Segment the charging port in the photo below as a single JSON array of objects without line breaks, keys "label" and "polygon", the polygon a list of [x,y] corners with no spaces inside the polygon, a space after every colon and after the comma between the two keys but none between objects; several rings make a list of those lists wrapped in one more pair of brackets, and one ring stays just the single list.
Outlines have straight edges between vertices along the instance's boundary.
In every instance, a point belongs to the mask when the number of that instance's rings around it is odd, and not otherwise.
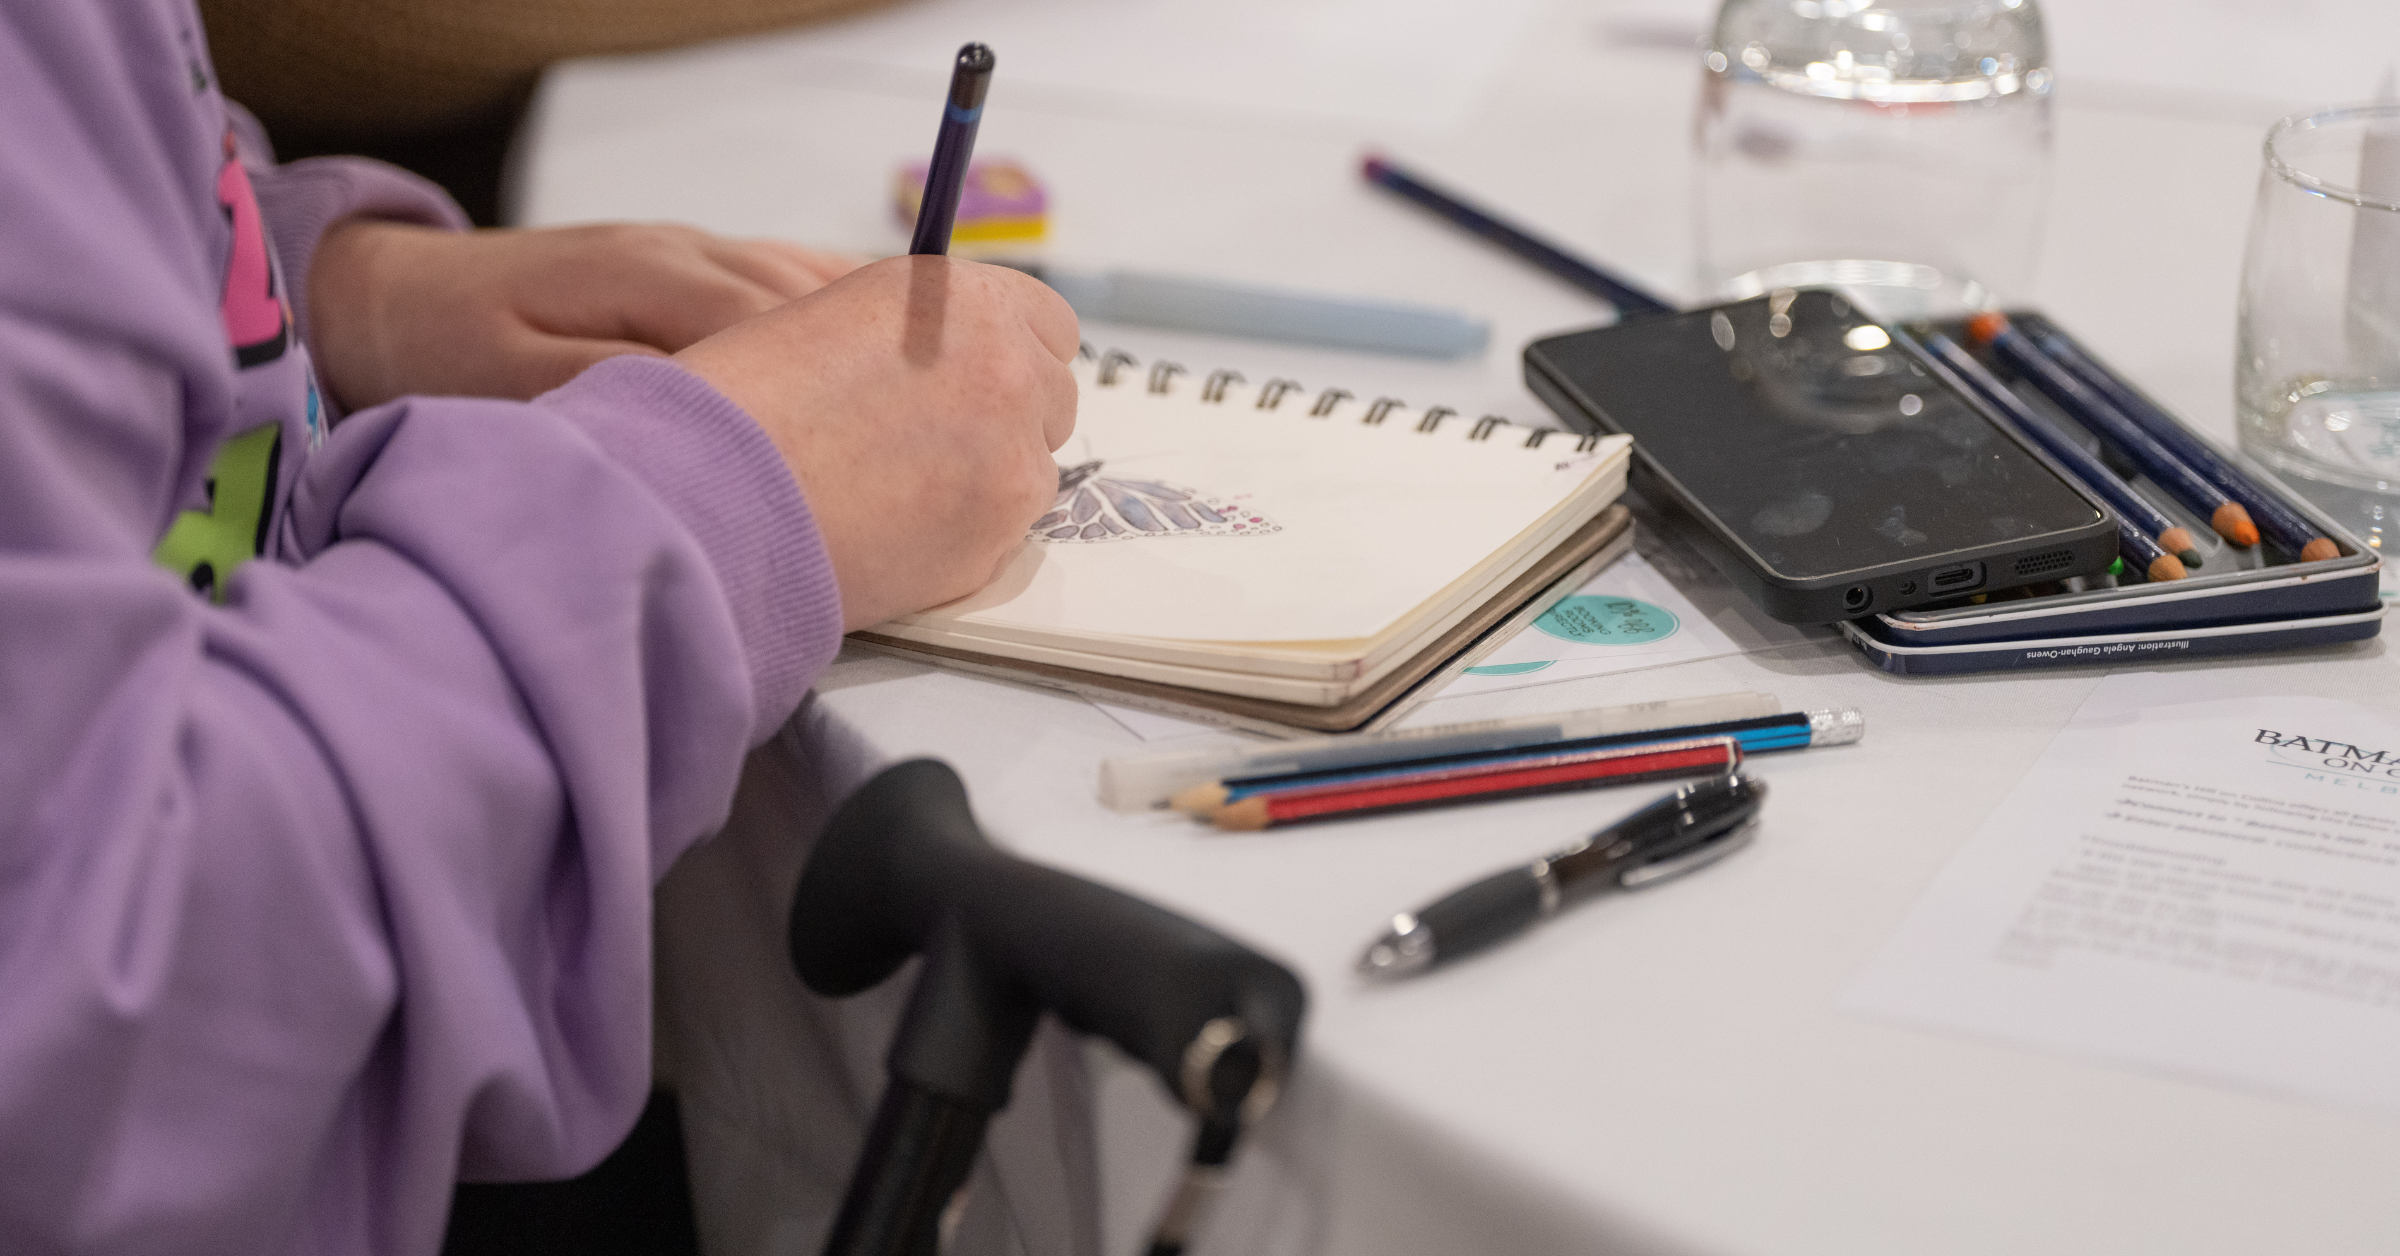
[{"label": "charging port", "polygon": [[1980,586],[1983,582],[1984,569],[1982,563],[1972,563],[1939,570],[1930,575],[1927,587],[1930,592],[1940,594],[1963,592]]},{"label": "charging port", "polygon": [[1845,590],[1842,596],[1842,601],[1846,610],[1854,613],[1864,611],[1871,602],[1872,594],[1866,585],[1856,585]]}]

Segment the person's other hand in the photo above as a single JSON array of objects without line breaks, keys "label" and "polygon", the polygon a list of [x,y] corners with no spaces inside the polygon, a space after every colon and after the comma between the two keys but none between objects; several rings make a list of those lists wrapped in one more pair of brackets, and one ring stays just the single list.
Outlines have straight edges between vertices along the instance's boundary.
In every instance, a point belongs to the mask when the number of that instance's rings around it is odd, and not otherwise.
[{"label": "person's other hand", "polygon": [[1062,299],[1038,281],[1010,270],[934,256],[911,256],[871,263],[810,296],[701,341],[675,356],[761,423],[798,479],[831,556],[850,630],[971,594],[995,577],[1057,494],[1057,468],[1050,456],[1073,432],[1077,389],[1069,367],[1080,343],[1077,317]]},{"label": "person's other hand", "polygon": [[329,229],[316,251],[308,281],[311,351],[326,386],[346,409],[356,410],[411,393],[529,398],[566,382],[585,368],[612,355],[672,353],[751,316],[814,291],[857,266],[858,260],[774,241],[729,239],[682,226],[625,224],[462,233],[354,219]]}]

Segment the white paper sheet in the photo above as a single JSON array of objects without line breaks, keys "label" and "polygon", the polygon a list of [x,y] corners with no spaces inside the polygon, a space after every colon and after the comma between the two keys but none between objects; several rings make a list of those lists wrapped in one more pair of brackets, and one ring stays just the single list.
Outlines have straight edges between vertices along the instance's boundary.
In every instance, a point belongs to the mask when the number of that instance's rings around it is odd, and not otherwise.
[{"label": "white paper sheet", "polygon": [[1947,868],[1843,1001],[1849,1010],[1971,1031],[2142,1067],[2384,1113],[2400,1112],[2400,719],[2353,703],[2314,698],[2210,700],[2211,673],[2113,675],[2102,683],[1993,816]]}]

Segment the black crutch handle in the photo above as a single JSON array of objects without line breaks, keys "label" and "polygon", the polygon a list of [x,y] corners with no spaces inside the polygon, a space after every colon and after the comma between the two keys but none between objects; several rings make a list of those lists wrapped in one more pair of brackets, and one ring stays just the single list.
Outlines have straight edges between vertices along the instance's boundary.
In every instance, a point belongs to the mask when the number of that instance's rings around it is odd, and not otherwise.
[{"label": "black crutch handle", "polygon": [[943,762],[919,759],[888,768],[854,793],[830,819],[797,889],[790,926],[791,957],[805,984],[834,998],[871,988],[920,951],[928,961],[891,1056],[893,1073],[916,1087],[989,1111],[1005,1105],[1011,1078],[1037,1012],[1047,1009],[1078,1030],[1103,1036],[1146,1065],[1207,1124],[1233,1126],[1269,1105],[1295,1047],[1306,1000],[1300,982],[1286,967],[1211,929],[1135,897],[998,850],[980,832],[959,777]]}]

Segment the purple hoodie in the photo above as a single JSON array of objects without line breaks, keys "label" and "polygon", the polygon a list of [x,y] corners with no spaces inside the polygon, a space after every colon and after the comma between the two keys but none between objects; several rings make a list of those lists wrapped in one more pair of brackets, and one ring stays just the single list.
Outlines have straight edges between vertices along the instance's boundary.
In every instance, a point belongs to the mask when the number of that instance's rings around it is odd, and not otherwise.
[{"label": "purple hoodie", "polygon": [[650,891],[656,877],[726,813],[743,751],[780,724],[839,644],[839,596],[808,510],[768,439],[738,408],[669,361],[620,357],[533,403],[415,397],[326,423],[305,349],[308,259],[323,228],[351,214],[456,226],[456,209],[421,182],[362,162],[267,163],[251,124],[221,99],[189,0],[39,0],[0,8],[0,1253],[434,1253],[454,1179],[565,1176],[595,1163],[628,1129],[649,1086]]}]

